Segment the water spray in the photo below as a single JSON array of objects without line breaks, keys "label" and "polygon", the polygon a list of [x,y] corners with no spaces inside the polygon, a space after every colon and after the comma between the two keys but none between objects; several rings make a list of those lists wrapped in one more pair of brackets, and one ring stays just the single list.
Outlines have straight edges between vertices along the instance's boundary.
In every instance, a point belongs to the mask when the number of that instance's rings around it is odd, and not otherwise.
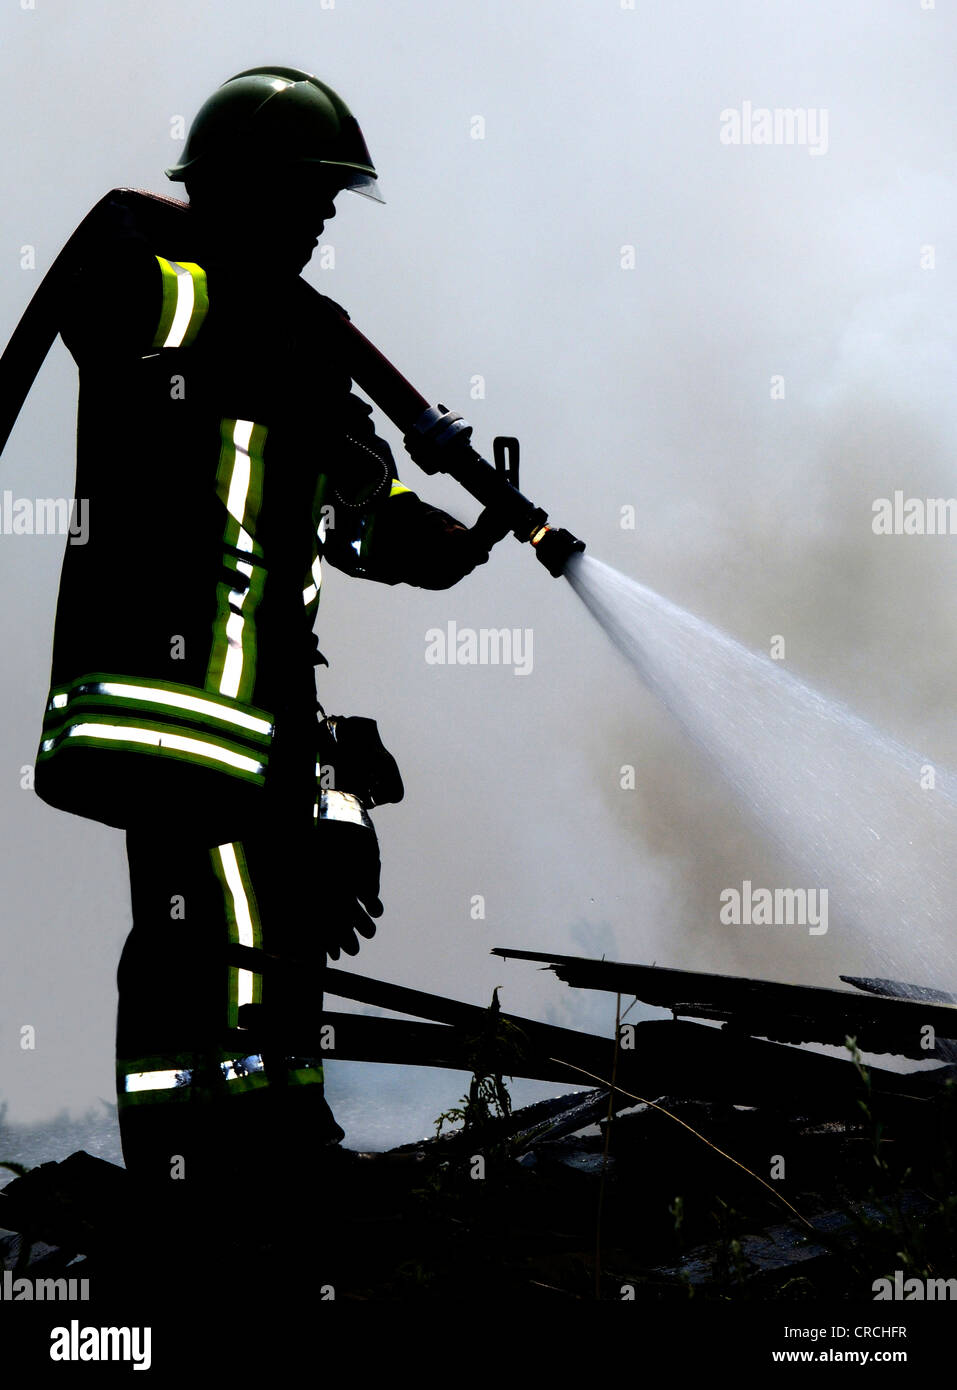
[{"label": "water spray", "polygon": [[[585,544],[566,530],[549,525],[547,514],[518,490],[519,441],[498,436],[491,464],[471,446],[471,425],[443,405],[431,406],[332,301],[316,295],[350,375],[402,432],[406,448],[424,472],[450,474],[485,507],[471,531],[489,547],[510,533],[531,548],[552,576],[565,576],[590,613],[732,788],[743,810],[807,872],[810,882],[829,890],[838,921],[897,975],[913,966],[927,979],[953,979],[957,965],[951,919],[957,895],[957,773],[937,767],[932,791],[922,779],[928,760],[888,738],[847,710],[683,609],[582,553]],[[158,244],[178,237],[186,204],[159,196],[121,188],[106,195],[79,225],[40,285],[0,361],[0,452],[58,328],[61,290],[75,263],[85,255],[99,256],[101,223],[108,233],[120,207]]]}]

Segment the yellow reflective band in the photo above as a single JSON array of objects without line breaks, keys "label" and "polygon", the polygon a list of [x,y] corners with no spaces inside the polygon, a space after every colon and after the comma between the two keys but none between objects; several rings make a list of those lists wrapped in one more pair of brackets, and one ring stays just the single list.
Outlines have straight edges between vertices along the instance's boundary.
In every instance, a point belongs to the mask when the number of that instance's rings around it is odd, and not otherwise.
[{"label": "yellow reflective band", "polygon": [[[251,947],[258,944],[256,927],[253,922],[253,911],[250,904],[251,884],[249,893],[237,857],[235,843],[227,843],[216,847],[223,873],[223,877],[231,895],[232,903],[232,918],[236,925],[238,944]],[[242,867],[245,869],[245,858]]]},{"label": "yellow reflective band", "polygon": [[[210,851],[214,869],[224,890],[224,907],[229,940],[240,945],[259,948],[263,942],[258,907],[241,842],[231,842],[215,847]],[[262,977],[259,973],[229,965],[227,969],[227,1027],[238,1027],[238,1009],[245,1004],[262,1002]]]},{"label": "yellow reflective band", "polygon": [[[229,590],[227,602],[229,613],[225,626],[226,650],[224,663],[219,685],[220,693],[235,698],[239,689],[243,670],[243,642],[245,622],[241,609],[251,590],[251,586],[243,590]],[[237,562],[237,570],[251,580],[253,573],[252,566],[244,562]]]},{"label": "yellow reflective band", "polygon": [[[254,613],[261,599],[266,578],[265,568],[227,556],[224,562],[248,579],[246,589],[219,584],[217,615],[213,625],[213,640],[205,685],[226,696],[250,701],[255,684],[257,644]],[[262,456],[267,430],[251,420],[227,420],[221,422],[222,445],[217,473],[217,494],[224,503],[228,514],[223,538],[227,545],[251,555],[262,557],[262,548],[254,538],[262,498],[264,469]]]},{"label": "yellow reflective band", "polygon": [[393,479],[390,490],[390,498],[410,491],[410,489],[401,483],[398,479]]},{"label": "yellow reflective band", "polygon": [[224,540],[235,548],[260,556],[263,552],[255,540],[255,531],[262,499],[264,467],[263,451],[267,434],[267,428],[248,420],[224,419],[220,426],[222,443],[217,474],[217,493],[225,505],[229,515]]},{"label": "yellow reflective band", "polygon": [[189,347],[195,338],[208,312],[208,291],[205,271],[195,263],[178,263],[156,256],[162,276],[163,297],[159,324],[151,346],[163,348]]},{"label": "yellow reflective band", "polygon": [[237,420],[232,431],[232,441],[235,447],[235,453],[226,504],[229,512],[242,525],[245,519],[245,513],[250,481],[251,465],[249,447],[253,426],[251,421]]},{"label": "yellow reflective band", "polygon": [[[152,1091],[176,1089],[180,1090],[194,1084],[195,1069],[187,1066],[176,1069],[163,1069],[128,1073],[123,1079],[123,1092],[128,1095]],[[227,1082],[243,1080],[264,1072],[262,1054],[252,1054],[245,1057],[224,1060],[217,1065],[220,1073]]]},{"label": "yellow reflective band", "polygon": [[[97,693],[151,703],[158,703],[171,706],[248,729],[268,737],[273,727],[270,722],[205,698],[180,694],[166,689],[111,681],[78,687],[79,692],[89,689]],[[53,708],[65,706],[67,696],[54,696],[50,703]]]},{"label": "yellow reflective band", "polygon": [[41,752],[47,752],[65,739],[74,740],[86,739],[135,744],[161,751],[169,751],[208,759],[256,776],[265,776],[265,765],[256,759],[243,756],[201,739],[188,738],[169,731],[155,731],[117,724],[80,723],[63,730],[54,738],[44,740],[41,745]]}]

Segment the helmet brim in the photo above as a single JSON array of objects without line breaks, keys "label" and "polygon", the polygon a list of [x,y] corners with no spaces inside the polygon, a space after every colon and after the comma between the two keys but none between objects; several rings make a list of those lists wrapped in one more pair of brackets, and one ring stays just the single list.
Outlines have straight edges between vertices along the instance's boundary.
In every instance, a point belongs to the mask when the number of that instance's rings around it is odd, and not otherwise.
[{"label": "helmet brim", "polygon": [[[386,202],[379,188],[377,176],[358,168],[329,161],[304,159],[300,161],[292,161],[292,164],[316,164],[328,171],[334,182],[338,184],[340,190],[347,189],[382,204]],[[191,174],[196,174],[200,160],[193,160],[185,164],[175,165],[164,170],[166,177],[175,182],[185,182]]]},{"label": "helmet brim", "polygon": [[350,175],[348,181],[343,183],[344,188],[383,204],[386,202],[379,189],[377,178],[357,171]]}]

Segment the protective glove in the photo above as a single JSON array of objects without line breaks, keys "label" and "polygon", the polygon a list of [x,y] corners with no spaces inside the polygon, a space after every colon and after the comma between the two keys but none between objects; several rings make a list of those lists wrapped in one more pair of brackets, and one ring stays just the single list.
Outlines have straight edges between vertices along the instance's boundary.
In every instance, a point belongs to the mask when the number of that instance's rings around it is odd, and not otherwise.
[{"label": "protective glove", "polygon": [[434,532],[423,553],[419,587],[430,589],[444,589],[452,586],[489,559],[490,550],[484,539],[443,512],[436,510]]},{"label": "protective glove", "polygon": [[490,546],[483,532],[467,528],[448,514],[423,502],[411,494],[393,499],[391,521],[398,522],[397,539],[401,539],[402,553],[398,567],[403,581],[413,586],[434,590],[452,587],[479,565],[488,562]]},{"label": "protective glove", "polygon": [[317,761],[324,770],[332,768],[333,781],[320,780],[320,786],[333,787],[348,791],[359,800],[366,810],[384,803],[397,803],[403,799],[404,789],[400,773],[395,760],[382,743],[375,720],[363,717],[346,717],[333,715],[325,718],[320,727]]},{"label": "protective glove", "polygon": [[380,860],[377,837],[370,818],[358,798],[349,794],[330,790],[321,792],[317,830],[320,861],[324,868],[321,904],[320,930],[327,954],[337,962],[340,950],[351,956],[358,954],[360,947],[359,935],[370,940],[377,930],[371,918],[382,916],[383,906],[379,898]]}]

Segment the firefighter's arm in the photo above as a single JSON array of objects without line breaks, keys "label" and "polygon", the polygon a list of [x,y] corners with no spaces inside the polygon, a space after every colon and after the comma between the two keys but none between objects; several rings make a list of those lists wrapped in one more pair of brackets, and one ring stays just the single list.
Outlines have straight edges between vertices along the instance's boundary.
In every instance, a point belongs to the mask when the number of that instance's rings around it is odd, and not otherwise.
[{"label": "firefighter's arm", "polygon": [[423,501],[400,481],[389,445],[376,435],[369,418],[371,407],[350,393],[347,421],[338,453],[338,465],[330,478],[330,497],[334,522],[326,535],[325,554],[332,564],[350,574],[390,584],[403,583],[430,589],[449,588],[489,558],[489,548],[455,518]]}]

